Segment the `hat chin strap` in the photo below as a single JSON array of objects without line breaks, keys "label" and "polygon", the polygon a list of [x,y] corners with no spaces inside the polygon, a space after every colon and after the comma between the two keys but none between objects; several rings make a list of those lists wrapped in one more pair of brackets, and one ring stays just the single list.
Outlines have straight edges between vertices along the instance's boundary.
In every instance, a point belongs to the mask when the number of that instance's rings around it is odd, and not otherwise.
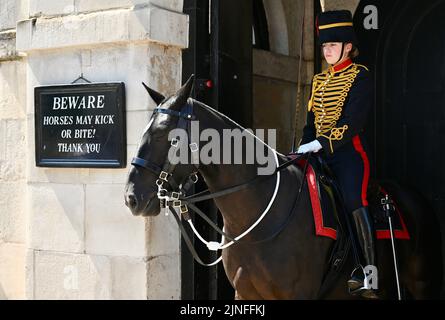
[{"label": "hat chin strap", "polygon": [[341,62],[341,60],[343,57],[344,51],[344,47],[345,43],[343,41],[342,44],[342,48],[340,56],[337,62],[333,64],[336,65],[340,60]]}]

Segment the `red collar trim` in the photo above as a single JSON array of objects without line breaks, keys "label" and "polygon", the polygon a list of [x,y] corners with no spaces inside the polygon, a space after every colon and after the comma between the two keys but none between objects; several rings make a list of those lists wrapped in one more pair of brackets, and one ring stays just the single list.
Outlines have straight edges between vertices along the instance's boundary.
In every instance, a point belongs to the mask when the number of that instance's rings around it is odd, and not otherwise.
[{"label": "red collar trim", "polygon": [[352,65],[352,60],[348,58],[348,59],[343,62],[340,64],[335,66],[331,66],[330,69],[331,72],[337,72],[341,71],[345,69],[351,65]]}]

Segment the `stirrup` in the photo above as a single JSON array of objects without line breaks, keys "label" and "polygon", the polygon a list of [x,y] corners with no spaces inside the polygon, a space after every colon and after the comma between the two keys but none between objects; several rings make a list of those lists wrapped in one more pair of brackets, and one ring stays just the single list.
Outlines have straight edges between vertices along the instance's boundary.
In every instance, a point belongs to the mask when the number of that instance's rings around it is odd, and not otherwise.
[{"label": "stirrup", "polygon": [[379,299],[379,297],[374,289],[362,287],[352,291],[350,289],[349,293],[354,296],[360,296],[367,299]]},{"label": "stirrup", "polygon": [[[364,284],[365,282],[364,280],[366,276],[363,266],[359,265],[351,272],[350,278],[347,282],[348,288],[350,293],[354,292],[360,288],[364,288]],[[358,271],[361,270],[361,272]],[[359,276],[363,275],[362,276],[362,277]]]},{"label": "stirrup", "polygon": [[[367,276],[365,272],[363,267],[360,265],[353,270],[351,274],[351,278],[347,281],[348,286],[348,290],[351,295],[359,295],[365,298],[370,299],[379,299],[379,298],[374,289],[364,286],[370,281],[366,281]],[[361,272],[363,273],[358,272],[359,275],[363,274],[363,279],[357,276],[357,271],[359,270],[363,271]]]}]

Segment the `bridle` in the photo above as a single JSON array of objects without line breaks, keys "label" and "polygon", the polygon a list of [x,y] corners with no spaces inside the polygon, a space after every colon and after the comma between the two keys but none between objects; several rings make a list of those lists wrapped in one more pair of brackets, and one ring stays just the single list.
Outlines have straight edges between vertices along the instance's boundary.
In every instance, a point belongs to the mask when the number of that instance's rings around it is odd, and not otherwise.
[{"label": "bridle", "polygon": [[[186,104],[182,107],[180,112],[163,108],[155,108],[152,117],[157,113],[167,114],[178,118],[177,128],[185,130],[190,142],[188,146],[191,152],[191,160],[196,169],[179,184],[175,180],[173,176],[177,164],[172,164],[167,157],[162,167],[152,162],[142,158],[134,157],[131,163],[132,165],[146,169],[158,177],[156,184],[158,189],[157,196],[160,201],[160,209],[164,211],[167,216],[170,211],[175,219],[180,229],[185,242],[197,262],[204,266],[212,266],[221,261],[222,257],[209,264],[204,263],[199,257],[184,227],[178,214],[170,208],[178,209],[179,213],[190,226],[195,234],[207,247],[210,251],[217,251],[228,247],[239,242],[255,244],[271,240],[279,234],[284,229],[291,219],[294,208],[298,202],[305,181],[303,177],[297,196],[290,214],[285,221],[274,234],[265,239],[257,241],[239,241],[258,225],[268,212],[274,202],[280,183],[280,171],[302,158],[297,157],[279,165],[278,159],[275,150],[273,150],[277,166],[273,174],[265,176],[258,176],[245,183],[233,186],[213,193],[205,194],[210,191],[208,189],[196,194],[189,196],[185,196],[189,190],[198,180],[199,158],[199,146],[198,142],[192,140],[191,129],[191,122],[196,119],[193,109],[193,103],[192,99],[188,99]],[[242,234],[234,238],[231,237],[218,227],[209,217],[193,204],[195,203],[224,196],[247,188],[253,185],[267,180],[275,175],[277,176],[276,185],[273,195],[269,204],[256,222]],[[221,242],[205,241],[194,226],[190,215],[189,208],[202,218],[217,232],[222,236]],[[174,138],[171,142],[171,148],[179,148],[182,142]],[[304,173],[304,178],[306,172],[308,160],[306,162]],[[167,190],[166,184],[169,186],[172,191]],[[225,238],[231,241],[225,244]]]},{"label": "bridle", "polygon": [[[176,166],[169,161],[167,157],[162,167],[150,161],[138,157],[134,157],[131,164],[148,170],[158,177],[156,184],[158,188],[157,196],[161,203],[161,208],[168,213],[168,207],[172,206],[179,209],[182,215],[187,215],[188,211],[187,206],[182,204],[180,198],[181,194],[185,194],[190,189],[192,185],[197,183],[198,179],[199,157],[199,147],[198,143],[192,141],[191,128],[191,121],[197,119],[193,112],[193,104],[188,98],[187,102],[180,112],[163,108],[155,108],[153,112],[152,117],[157,113],[171,115],[179,118],[176,128],[186,130],[190,142],[189,147],[191,151],[192,158],[192,162],[195,166],[195,170],[189,175],[179,185],[176,181],[173,176]],[[179,148],[181,142],[177,139],[171,139],[171,148]],[[178,190],[169,193],[164,184],[168,184],[172,190]]]}]

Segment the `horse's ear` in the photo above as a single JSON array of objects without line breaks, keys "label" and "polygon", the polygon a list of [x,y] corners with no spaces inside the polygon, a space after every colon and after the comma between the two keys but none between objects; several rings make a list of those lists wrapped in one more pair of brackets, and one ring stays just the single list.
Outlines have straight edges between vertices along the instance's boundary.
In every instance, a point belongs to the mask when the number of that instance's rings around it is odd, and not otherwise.
[{"label": "horse's ear", "polygon": [[192,74],[185,84],[177,91],[175,95],[174,94],[175,99],[171,106],[170,105],[170,109],[178,111],[187,103],[187,99],[189,98],[192,93],[194,80],[195,80],[195,75]]},{"label": "horse's ear", "polygon": [[177,100],[179,102],[177,107],[182,107],[184,103],[185,104],[187,100],[190,96],[191,95],[194,83],[194,78],[195,78],[194,74],[192,74],[185,84],[180,88],[176,94]]},{"label": "horse's ear", "polygon": [[159,107],[160,103],[161,105],[161,103],[165,98],[162,94],[150,88],[143,82],[142,83],[142,84],[145,88],[151,97]]}]

